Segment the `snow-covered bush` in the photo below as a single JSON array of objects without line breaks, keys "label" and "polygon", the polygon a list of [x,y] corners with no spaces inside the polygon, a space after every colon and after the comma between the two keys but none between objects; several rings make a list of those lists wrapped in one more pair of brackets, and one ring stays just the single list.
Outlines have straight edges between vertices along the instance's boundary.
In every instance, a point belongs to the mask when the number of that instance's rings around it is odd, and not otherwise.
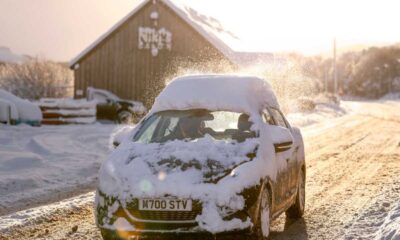
[{"label": "snow-covered bush", "polygon": [[46,60],[36,58],[21,64],[5,64],[0,71],[0,87],[7,90],[20,97],[30,99],[39,99],[43,97],[55,97],[55,98],[72,96],[73,90],[72,88],[73,84],[73,73],[66,65]]}]

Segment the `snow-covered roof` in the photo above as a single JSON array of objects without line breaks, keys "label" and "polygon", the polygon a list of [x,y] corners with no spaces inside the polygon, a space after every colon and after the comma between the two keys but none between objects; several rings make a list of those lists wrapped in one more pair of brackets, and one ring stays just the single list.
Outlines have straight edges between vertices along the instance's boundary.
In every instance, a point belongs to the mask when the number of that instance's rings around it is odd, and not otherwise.
[{"label": "snow-covered roof", "polygon": [[181,77],[174,80],[164,89],[156,99],[151,112],[156,112],[168,110],[208,109],[216,111],[221,110],[231,111],[250,114],[257,113],[265,107],[268,106],[279,108],[277,99],[270,85],[267,81],[256,77],[246,76],[220,75],[194,75]]},{"label": "snow-covered roof", "polygon": [[[246,54],[235,52],[230,46],[237,45],[240,40],[235,34],[225,29],[219,21],[212,17],[201,14],[194,9],[188,6],[181,0],[158,0],[164,3],[206,39],[228,59],[232,62],[241,65],[249,63],[249,58],[251,58],[253,63],[255,58],[261,57],[262,62],[270,61],[273,59],[273,55],[269,53],[246,53]],[[141,4],[134,9],[125,17],[116,24],[108,31],[101,36],[77,56],[71,60],[70,65],[71,68],[90,52],[99,44],[109,36],[124,23],[138,12],[143,7],[152,0],[144,0]]]}]

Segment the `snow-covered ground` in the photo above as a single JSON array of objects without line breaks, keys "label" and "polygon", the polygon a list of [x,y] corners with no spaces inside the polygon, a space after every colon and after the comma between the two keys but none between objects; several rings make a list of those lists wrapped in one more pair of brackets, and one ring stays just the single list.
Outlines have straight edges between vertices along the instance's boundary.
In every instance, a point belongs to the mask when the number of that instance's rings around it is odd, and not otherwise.
[{"label": "snow-covered ground", "polygon": [[370,203],[352,224],[353,225],[346,226],[347,230],[344,239],[364,239],[387,240],[400,240],[400,202],[398,201],[400,197],[398,189],[388,188],[379,195],[374,201]]},{"label": "snow-covered ground", "polygon": [[96,181],[98,170],[109,150],[109,137],[116,125],[107,125],[95,124],[94,125],[56,126],[31,127],[26,125],[12,126],[0,125],[0,215],[34,205],[69,197],[74,194],[92,189]]},{"label": "snow-covered ground", "polygon": [[[110,137],[115,130],[119,128],[114,125],[93,124],[95,125],[88,125],[53,126],[31,127],[26,125],[12,126],[0,125],[0,215],[57,200],[88,191],[93,188],[97,180],[97,176],[101,163],[105,160],[110,148]],[[343,110],[339,110],[329,107],[318,107],[315,111],[308,113],[295,113],[288,116],[293,125],[304,127],[311,124],[327,120],[344,114]]]},{"label": "snow-covered ground", "polygon": [[50,204],[24,210],[20,211],[4,216],[0,216],[0,231],[8,228],[12,226],[16,226],[33,224],[39,220],[43,220],[54,216],[61,211],[65,213],[71,211],[78,209],[87,204],[93,202],[94,196],[94,192],[89,192],[81,195],[58,202]]},{"label": "snow-covered ground", "polygon": [[[109,138],[115,130],[115,125],[97,125],[67,126],[45,126],[41,127],[17,126],[13,127],[0,125],[0,216],[9,211],[16,212],[0,217],[0,230],[13,225],[24,224],[46,217],[61,209],[74,209],[93,201],[93,193],[86,194],[53,204],[20,211],[15,210],[26,208],[24,204],[30,204],[36,202],[40,204],[41,199],[60,199],[62,194],[69,191],[71,195],[80,189],[92,189],[95,184],[99,167],[109,151]],[[359,236],[358,226],[366,226],[361,222],[366,221],[371,223],[371,231],[368,237],[379,239],[400,239],[400,203],[389,205],[378,199],[376,203],[372,203],[370,207],[367,206],[367,212],[361,214],[358,220],[360,222],[348,227],[346,237]],[[345,101],[341,103],[341,108],[326,105],[318,106],[314,111],[307,113],[294,113],[287,115],[293,126],[294,125],[310,129],[314,124],[327,125],[333,118],[356,112],[370,116],[368,109],[358,102]],[[384,103],[398,106],[398,101],[391,100]],[[383,115],[378,117],[387,118]],[[370,104],[381,104],[378,102]]]},{"label": "snow-covered ground", "polygon": [[375,237],[375,239],[386,239],[384,240],[390,239],[399,240],[400,238],[400,203],[396,203],[398,204],[386,214],[383,222],[378,232]]},{"label": "snow-covered ground", "polygon": [[347,102],[341,102],[340,106],[333,104],[317,104],[315,109],[311,111],[307,112],[297,112],[288,114],[287,117],[290,124],[297,127],[302,128],[309,126],[313,124],[326,122],[333,118],[339,117],[344,115],[351,111],[347,106]]}]

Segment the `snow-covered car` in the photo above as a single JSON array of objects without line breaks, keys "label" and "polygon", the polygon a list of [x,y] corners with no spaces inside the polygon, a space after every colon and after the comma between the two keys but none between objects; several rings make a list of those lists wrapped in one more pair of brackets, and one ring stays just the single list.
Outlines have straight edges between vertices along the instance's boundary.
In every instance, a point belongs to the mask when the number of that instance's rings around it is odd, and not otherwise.
[{"label": "snow-covered car", "polygon": [[[22,124],[20,123],[28,124],[34,126],[40,126],[42,119],[42,113],[39,107],[33,103],[27,100],[19,98],[11,93],[4,90],[0,88],[0,99],[3,103],[2,102],[2,114],[5,118],[8,116],[10,120],[9,123],[14,124]],[[3,110],[9,108],[9,113],[5,116],[7,110]]]},{"label": "snow-covered car", "polygon": [[146,109],[141,102],[121,99],[114,94],[106,90],[89,87],[87,90],[87,101],[97,101],[97,111],[96,118],[99,120],[107,120],[114,121],[125,124],[135,122],[146,113]]},{"label": "snow-covered car", "polygon": [[214,236],[221,234],[252,234],[262,239],[268,237],[270,222],[284,212],[290,217],[299,218],[303,216],[305,203],[305,182],[306,170],[303,141],[299,129],[291,127],[279,108],[279,104],[268,82],[255,77],[216,75],[184,76],[174,80],[161,92],[147,116],[121,140],[120,144],[103,164],[99,174],[99,183],[96,195],[96,221],[104,239],[131,239],[137,236],[168,234],[207,234]]},{"label": "snow-covered car", "polygon": [[0,123],[7,124],[15,125],[17,123],[18,119],[18,111],[16,107],[13,103],[9,101],[4,99],[0,99]]}]

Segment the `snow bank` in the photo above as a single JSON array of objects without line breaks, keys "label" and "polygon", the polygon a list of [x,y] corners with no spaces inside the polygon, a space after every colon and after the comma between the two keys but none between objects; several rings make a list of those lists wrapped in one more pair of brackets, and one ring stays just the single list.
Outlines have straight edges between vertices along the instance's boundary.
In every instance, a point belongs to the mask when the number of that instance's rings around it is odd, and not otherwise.
[{"label": "snow bank", "polygon": [[0,99],[3,99],[13,103],[16,107],[18,110],[19,119],[23,121],[35,121],[40,122],[42,119],[42,114],[39,107],[32,103],[27,100],[24,100],[2,89],[0,89]]},{"label": "snow bank", "polygon": [[267,81],[255,77],[239,76],[215,75],[201,75],[197,76],[187,76],[178,78],[172,81],[161,93],[156,99],[153,107],[150,112],[152,113],[167,110],[207,109],[212,110],[226,110],[250,114],[259,112],[264,107],[268,105],[279,108],[279,105],[270,85]]},{"label": "snow bank", "polygon": [[314,110],[307,112],[293,112],[287,115],[288,120],[292,126],[300,127],[304,127],[309,126],[313,124],[322,123],[322,122],[329,121],[333,118],[344,116],[348,110],[338,105],[334,104],[317,104]]},{"label": "snow bank", "polygon": [[51,219],[61,214],[65,214],[71,211],[76,211],[80,208],[85,206],[93,202],[94,194],[93,192],[89,193],[55,203],[30,209],[19,211],[8,215],[0,216],[0,233],[2,230],[6,230],[12,227],[32,225],[38,222]]},{"label": "snow bank", "polygon": [[11,210],[33,205],[46,201],[70,196],[71,193],[82,191],[89,188],[93,189],[96,183],[99,168],[109,152],[108,143],[110,134],[114,129],[116,125],[98,125],[56,126],[44,126],[36,128],[24,125],[14,126],[1,126],[0,135],[0,215],[7,213]]}]

